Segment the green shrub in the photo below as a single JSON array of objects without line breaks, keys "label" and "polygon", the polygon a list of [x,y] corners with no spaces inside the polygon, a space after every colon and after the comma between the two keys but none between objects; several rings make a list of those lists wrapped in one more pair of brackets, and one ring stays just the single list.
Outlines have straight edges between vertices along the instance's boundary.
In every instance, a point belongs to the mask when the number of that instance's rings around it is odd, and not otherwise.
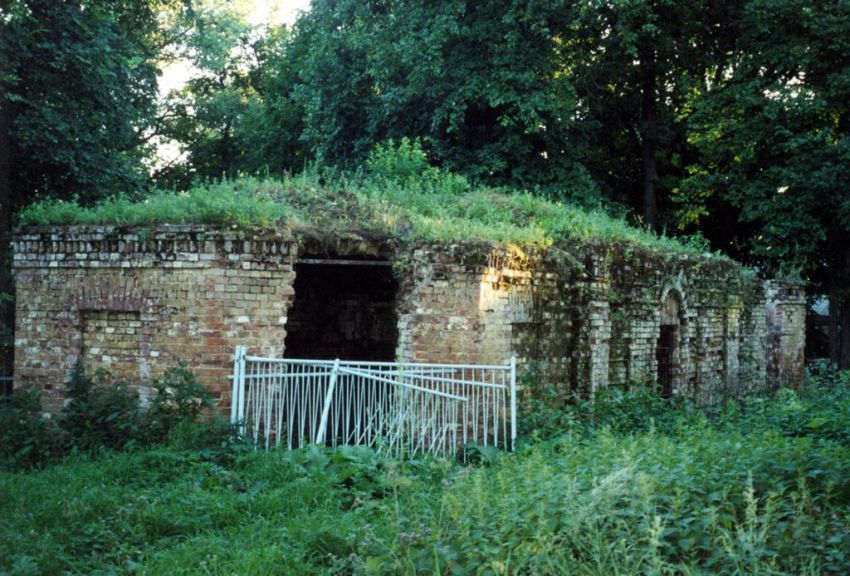
[{"label": "green shrub", "polygon": [[174,427],[182,423],[194,422],[204,409],[211,407],[213,403],[212,397],[208,390],[196,380],[195,376],[187,367],[186,362],[180,362],[178,366],[167,369],[162,378],[153,380],[151,385],[154,391],[150,406],[144,416],[145,433],[150,441],[167,441]]},{"label": "green shrub", "polygon": [[370,176],[405,183],[415,178],[419,178],[436,169],[430,165],[427,154],[422,148],[420,140],[404,137],[397,143],[391,139],[384,143],[377,143],[369,153],[366,163],[367,172]]},{"label": "green shrub", "polygon": [[105,372],[99,372],[94,379],[86,375],[81,363],[76,365],[66,386],[68,401],[58,422],[67,435],[71,449],[90,450],[98,448],[119,449],[131,444],[150,444],[167,442],[175,429],[182,425],[194,423],[203,410],[212,406],[212,398],[209,392],[200,384],[184,362],[180,362],[178,366],[167,369],[162,378],[154,379],[151,384],[154,391],[148,409],[141,409],[138,394],[130,390],[127,382],[113,381]]},{"label": "green shrub", "polygon": [[246,451],[252,452],[257,449],[252,436],[240,433],[239,427],[222,418],[215,418],[211,421],[183,420],[174,424],[169,431],[167,439],[167,446],[178,450],[199,451],[208,459],[224,462],[230,462]]},{"label": "green shrub", "polygon": [[10,397],[0,399],[0,469],[22,469],[39,467],[53,460],[61,452],[61,440],[54,422],[42,416],[40,405],[40,398],[37,390],[21,388],[14,391]]},{"label": "green shrub", "polygon": [[625,390],[613,387],[600,391],[592,404],[585,404],[586,416],[595,428],[609,427],[614,431],[621,434],[644,432],[651,430],[667,433],[674,433],[681,424],[694,423],[695,414],[693,403],[683,398],[665,398],[651,385],[636,384]]},{"label": "green shrub", "polygon": [[523,381],[519,415],[519,435],[536,440],[544,440],[570,433],[588,434],[606,428],[621,434],[638,433],[652,430],[667,433],[674,433],[680,426],[701,421],[705,414],[684,398],[664,398],[649,384],[634,384],[625,389],[613,387],[598,391],[592,402],[574,395],[564,396],[551,387],[539,384],[532,369]]},{"label": "green shrub", "polygon": [[527,441],[536,442],[563,435],[585,425],[581,416],[588,406],[575,396],[565,396],[557,391],[554,387],[543,385],[538,376],[536,364],[532,363],[519,382],[520,396],[518,400],[518,436],[521,442]]},{"label": "green shrub", "polygon": [[718,419],[728,427],[748,431],[755,431],[767,428],[773,429],[786,436],[837,441],[850,448],[850,371],[826,369],[810,377],[806,387],[802,390],[782,389],[771,395],[747,397],[729,404]]},{"label": "green shrub", "polygon": [[420,139],[411,140],[405,137],[397,143],[392,139],[383,144],[377,143],[369,155],[366,162],[367,173],[373,184],[379,185],[390,183],[404,188],[410,191],[423,191],[443,194],[451,196],[460,194],[470,189],[470,183],[465,177],[430,165],[427,153],[423,150]]},{"label": "green shrub", "polygon": [[96,375],[96,380],[86,375],[82,362],[78,362],[73,369],[69,380],[65,385],[67,402],[58,421],[61,428],[67,435],[67,442],[72,449],[81,450],[90,450],[99,448],[120,449],[132,442],[138,442],[142,436],[142,417],[140,412],[138,395],[130,390],[127,383],[122,381],[112,381],[107,374],[101,371]]}]

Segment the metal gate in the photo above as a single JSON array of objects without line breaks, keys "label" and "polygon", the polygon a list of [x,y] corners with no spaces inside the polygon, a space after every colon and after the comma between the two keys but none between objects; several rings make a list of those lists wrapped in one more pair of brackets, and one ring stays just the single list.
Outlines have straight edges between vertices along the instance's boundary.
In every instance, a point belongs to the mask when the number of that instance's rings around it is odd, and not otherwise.
[{"label": "metal gate", "polygon": [[512,450],[516,436],[516,362],[513,358],[506,365],[471,365],[283,359],[248,356],[244,347],[237,347],[235,355],[231,420],[259,444],[296,448],[311,443],[330,445],[374,445],[383,453],[398,456],[428,453],[446,456],[457,454],[464,444],[471,443]]}]

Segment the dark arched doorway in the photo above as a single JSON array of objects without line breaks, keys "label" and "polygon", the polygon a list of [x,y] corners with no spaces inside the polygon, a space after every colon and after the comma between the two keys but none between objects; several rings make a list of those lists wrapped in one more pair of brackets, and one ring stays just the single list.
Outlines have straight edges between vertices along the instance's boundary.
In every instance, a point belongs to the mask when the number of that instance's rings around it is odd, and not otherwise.
[{"label": "dark arched doorway", "polygon": [[679,299],[674,293],[669,292],[663,302],[661,309],[660,329],[656,347],[657,381],[660,392],[664,397],[671,397],[676,390],[679,378],[679,344],[681,337],[681,331],[680,312],[681,308]]},{"label": "dark arched doorway", "polygon": [[285,353],[286,358],[319,359],[339,359],[361,361],[394,361],[398,338],[396,302],[398,283],[388,262],[326,261],[315,260],[295,264],[294,301],[288,313]]}]

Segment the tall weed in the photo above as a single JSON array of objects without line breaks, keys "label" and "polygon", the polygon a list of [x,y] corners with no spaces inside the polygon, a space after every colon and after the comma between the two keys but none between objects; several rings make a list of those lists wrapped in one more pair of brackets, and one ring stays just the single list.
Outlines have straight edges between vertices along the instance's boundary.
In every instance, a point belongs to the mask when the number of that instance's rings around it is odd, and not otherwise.
[{"label": "tall weed", "polygon": [[[176,425],[167,444],[147,450],[72,456],[63,463],[30,473],[0,474],[0,571],[28,573],[265,574],[850,574],[850,453],[832,421],[846,417],[823,401],[824,385],[838,401],[847,393],[842,376],[801,391],[785,392],[708,411],[679,403],[659,403],[636,390],[598,399],[610,406],[570,404],[569,427],[553,430],[550,438],[526,443],[514,454],[489,454],[474,466],[426,458],[393,462],[364,447],[332,449],[316,446],[294,451],[258,451],[221,431],[215,447],[194,444],[206,425]],[[814,419],[824,422],[819,427],[797,425]],[[668,421],[658,416],[666,410],[674,414]]]},{"label": "tall weed", "polygon": [[22,388],[15,391],[10,397],[0,398],[0,469],[25,469],[40,466],[52,460],[62,449],[61,437],[54,422],[42,416],[38,390]]},{"label": "tall weed", "polygon": [[127,382],[112,379],[108,373],[100,371],[93,377],[87,374],[82,363],[77,363],[65,385],[66,402],[60,414],[50,417],[42,413],[38,391],[21,389],[8,399],[0,399],[0,469],[26,469],[44,466],[70,453],[95,452],[170,443],[198,449],[232,447],[242,442],[230,425],[215,421],[201,425],[197,421],[202,412],[213,404],[210,394],[195,378],[183,362],[166,370],[162,378],[153,380],[150,406],[142,408],[138,395]]},{"label": "tall weed", "polygon": [[58,419],[59,426],[66,435],[66,443],[72,450],[120,449],[142,438],[142,423],[138,395],[129,389],[128,384],[122,381],[112,381],[108,374],[100,371],[94,379],[86,374],[82,363],[78,362],[73,369],[70,377],[65,386],[67,403]]}]

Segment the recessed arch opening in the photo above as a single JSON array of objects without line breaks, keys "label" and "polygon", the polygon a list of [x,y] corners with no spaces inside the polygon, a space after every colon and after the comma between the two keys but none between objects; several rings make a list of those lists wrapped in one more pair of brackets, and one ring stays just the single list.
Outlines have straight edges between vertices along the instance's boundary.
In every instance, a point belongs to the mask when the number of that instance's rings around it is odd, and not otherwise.
[{"label": "recessed arch opening", "polygon": [[671,291],[666,294],[661,306],[659,334],[656,344],[656,380],[661,395],[667,398],[671,397],[678,391],[681,370],[680,365],[680,345],[683,327],[681,317],[682,308],[680,296],[675,291]]}]

